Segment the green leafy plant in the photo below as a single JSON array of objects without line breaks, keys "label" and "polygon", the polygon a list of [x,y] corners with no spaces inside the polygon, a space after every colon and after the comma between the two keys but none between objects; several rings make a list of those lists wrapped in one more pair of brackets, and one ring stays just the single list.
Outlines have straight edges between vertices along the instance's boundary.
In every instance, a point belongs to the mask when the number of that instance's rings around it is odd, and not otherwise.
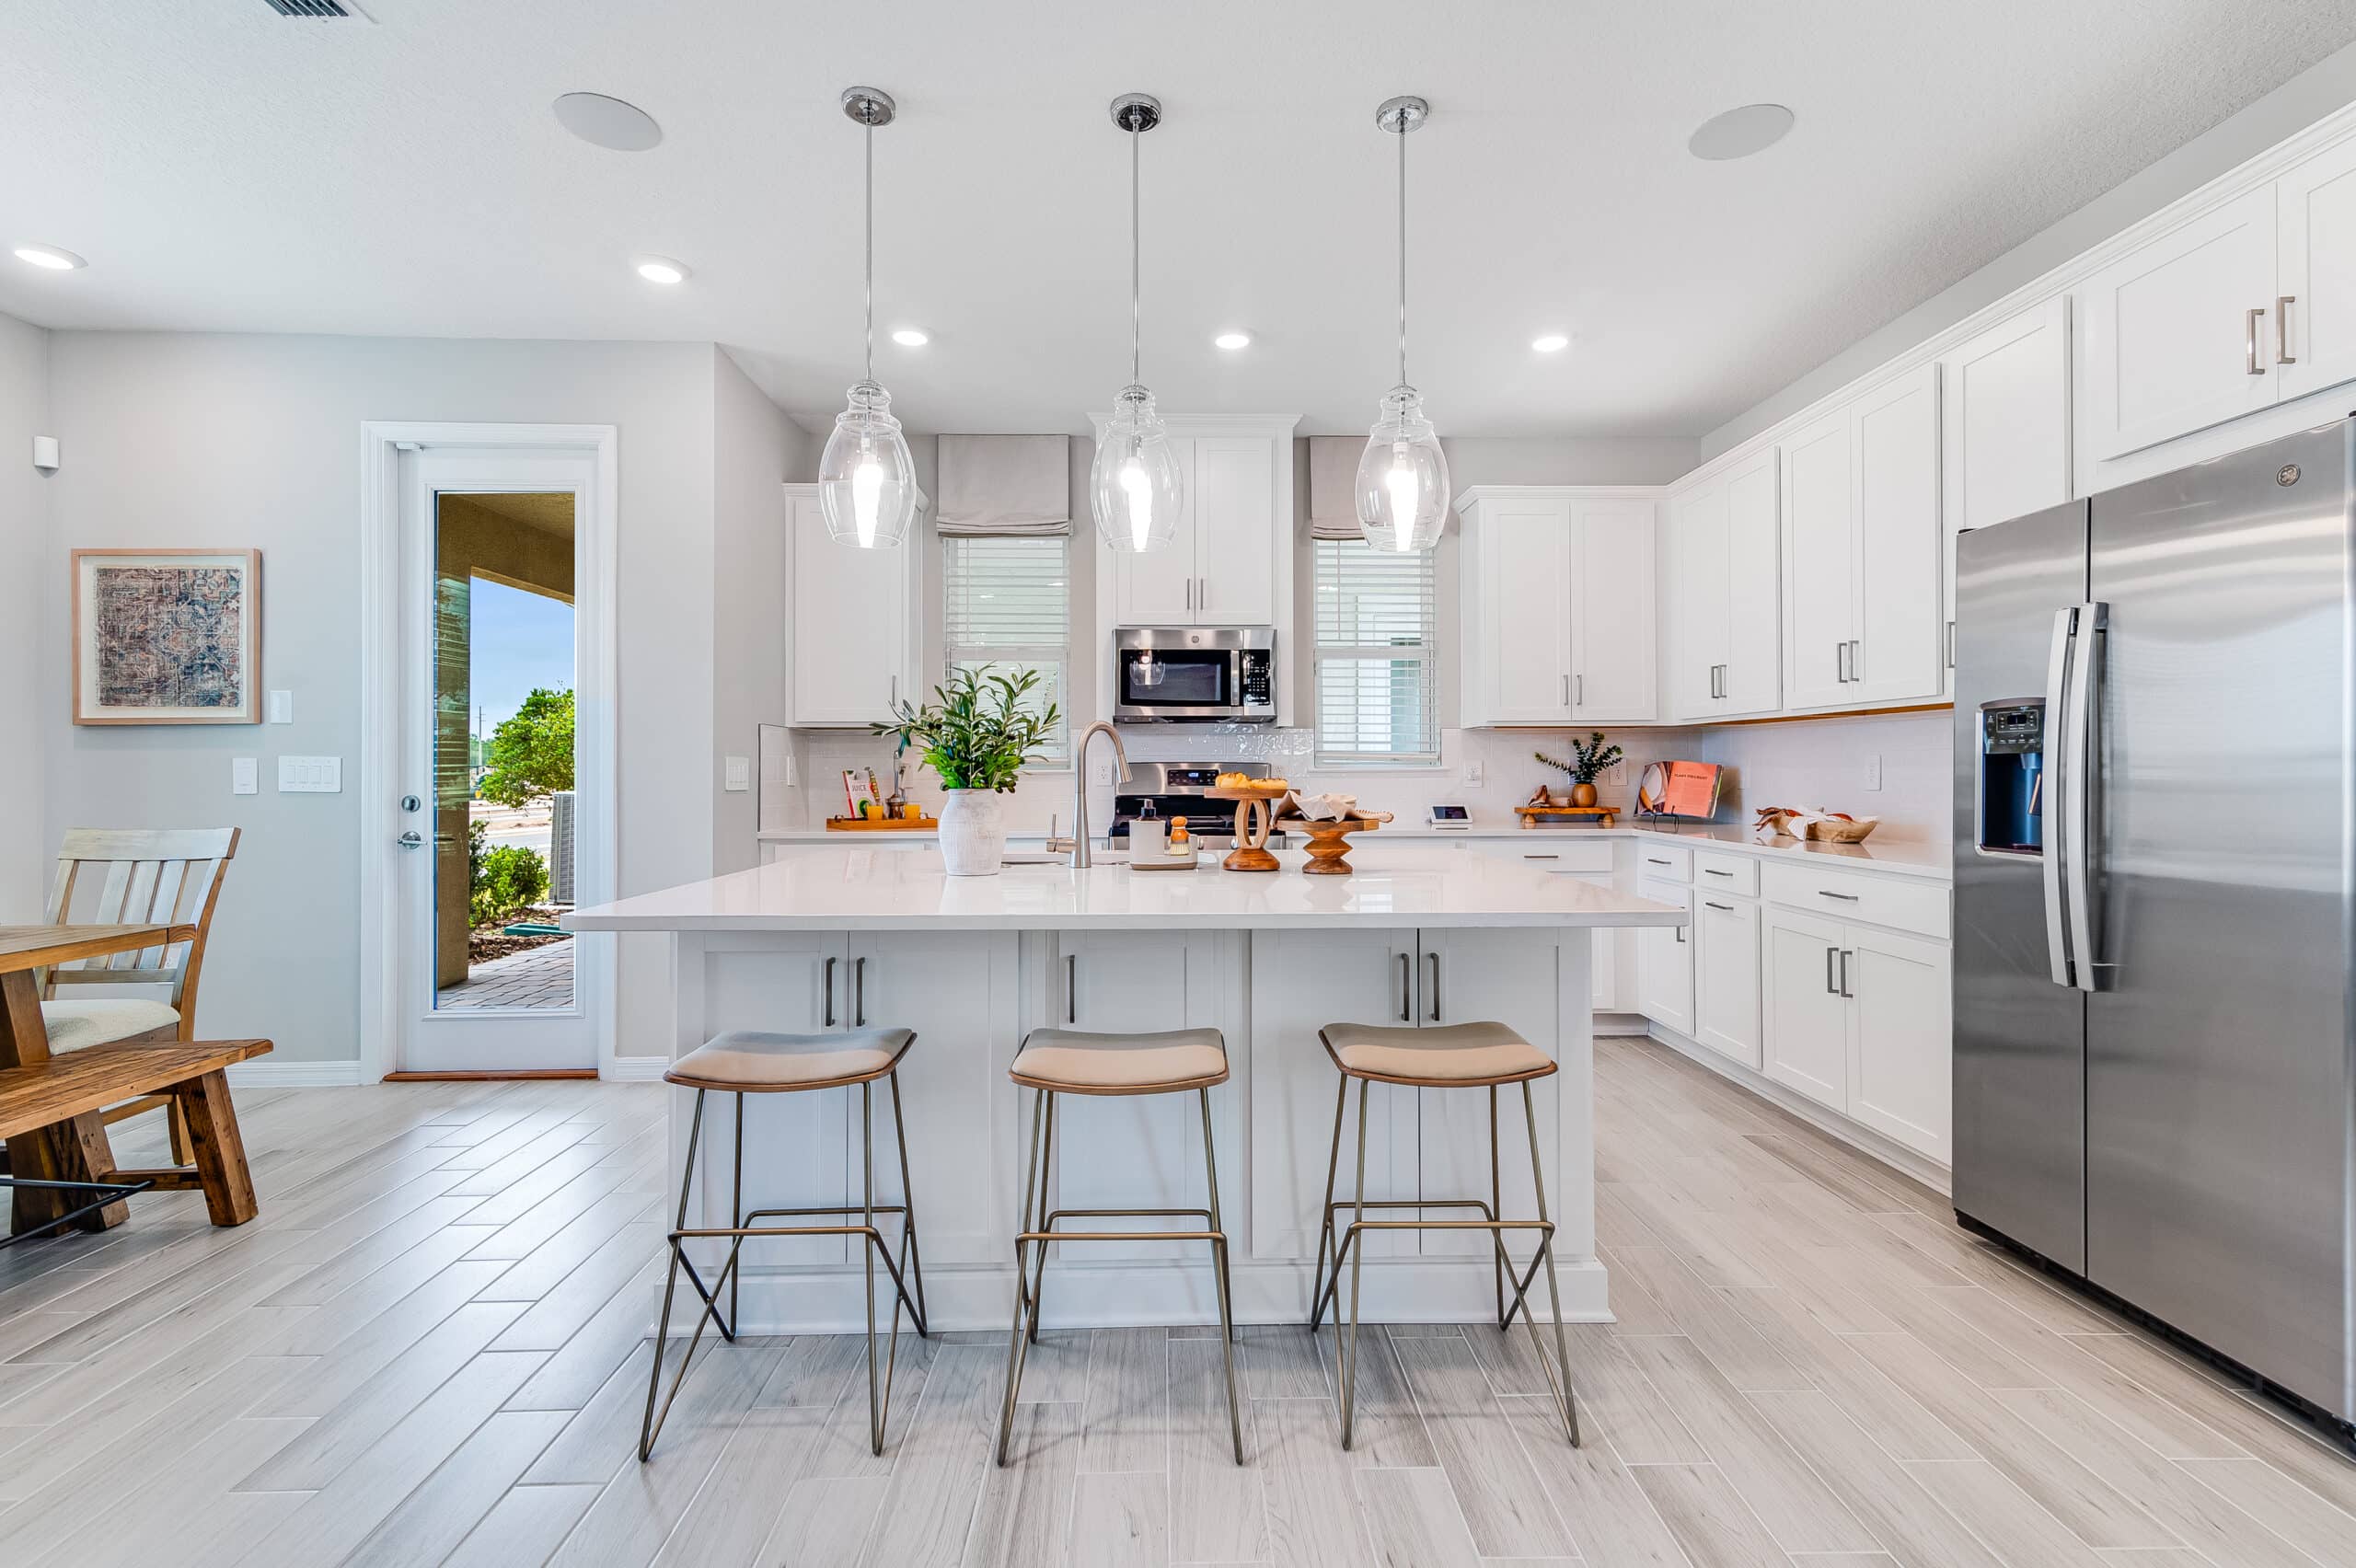
[{"label": "green leafy plant", "polygon": [[524,846],[501,846],[479,850],[479,834],[469,830],[469,921],[476,928],[502,925],[525,909],[543,900],[549,887],[547,863],[537,851]]},{"label": "green leafy plant", "polygon": [[483,799],[515,808],[574,788],[575,698],[573,691],[534,688],[514,715],[497,724],[484,752],[489,769],[477,790]]},{"label": "green leafy plant", "polygon": [[1605,735],[1597,731],[1584,744],[1574,736],[1571,741],[1572,761],[1565,762],[1541,753],[1532,753],[1536,760],[1570,775],[1576,783],[1592,785],[1601,774],[1623,759],[1623,750],[1617,744],[1605,744]]},{"label": "green leafy plant", "polygon": [[1060,723],[1060,714],[1054,702],[1036,709],[1024,701],[1041,685],[1040,672],[1027,668],[1015,674],[992,674],[984,666],[957,669],[933,694],[936,700],[918,709],[903,698],[895,708],[896,722],[872,724],[873,734],[896,736],[903,746],[915,746],[947,790],[1013,790],[1022,765],[1035,760]]}]

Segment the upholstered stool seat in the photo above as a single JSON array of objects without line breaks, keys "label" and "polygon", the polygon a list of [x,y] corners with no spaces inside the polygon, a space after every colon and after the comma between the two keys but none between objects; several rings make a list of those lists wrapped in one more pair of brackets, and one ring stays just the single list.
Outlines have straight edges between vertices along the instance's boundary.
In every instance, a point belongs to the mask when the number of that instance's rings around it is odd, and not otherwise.
[{"label": "upholstered stool seat", "polygon": [[[1009,1071],[1013,1083],[1035,1091],[1030,1163],[1022,1186],[1022,1212],[1015,1242],[1015,1301],[997,1450],[998,1465],[1006,1466],[1026,1350],[1038,1337],[1048,1248],[1083,1242],[1208,1243],[1211,1252],[1226,1370],[1232,1449],[1236,1464],[1244,1463],[1234,1364],[1228,1241],[1221,1222],[1209,1090],[1230,1077],[1222,1034],[1213,1028],[1121,1033],[1041,1027],[1028,1033]],[[1191,1092],[1198,1097],[1207,1201],[1201,1208],[1051,1208],[1057,1102],[1062,1096],[1112,1097]],[[1102,1223],[1109,1218],[1199,1218],[1199,1228],[1110,1229]],[[1079,1229],[1058,1228],[1069,1219],[1087,1222]]]},{"label": "upholstered stool seat", "polygon": [[[1341,1331],[1343,1262],[1349,1262],[1349,1314],[1346,1334],[1336,1332],[1341,1445],[1351,1447],[1364,1234],[1372,1231],[1484,1231],[1492,1239],[1498,1328],[1506,1331],[1517,1316],[1523,1318],[1569,1443],[1577,1447],[1579,1434],[1553,1251],[1555,1228],[1546,1210],[1542,1145],[1532,1083],[1558,1071],[1554,1061],[1508,1026],[1495,1020],[1415,1027],[1339,1022],[1321,1028],[1320,1038],[1339,1071],[1334,1126],[1312,1287],[1312,1335],[1331,1301]],[[1369,1198],[1366,1175],[1369,1090],[1377,1082],[1425,1092],[1482,1088],[1487,1090],[1492,1187],[1490,1198],[1448,1198],[1419,1192],[1406,1198]],[[1503,1209],[1497,1090],[1519,1084],[1528,1134],[1535,1218],[1507,1219]],[[1354,1196],[1334,1199],[1351,1081],[1357,1083],[1357,1151]],[[1547,1354],[1527,1292],[1542,1272],[1553,1311],[1553,1354]],[[1537,1241],[1526,1271],[1507,1251],[1507,1237],[1526,1232]],[[1475,1210],[1477,1218],[1432,1218],[1432,1210]],[[1369,1211],[1410,1211],[1412,1218],[1369,1218]]]},{"label": "upholstered stool seat", "polygon": [[1226,1081],[1230,1072],[1219,1031],[1204,1028],[1132,1034],[1103,1033],[1045,1028],[1032,1031],[1010,1069],[1012,1081],[1026,1088],[1091,1094],[1145,1094],[1206,1089]]},{"label": "upholstered stool seat", "polygon": [[1557,1071],[1556,1064],[1503,1022],[1477,1021],[1436,1027],[1392,1026],[1338,1023],[1321,1030],[1321,1039],[1338,1067],[1346,1075],[1384,1082],[1477,1087],[1545,1077]]},{"label": "upholstered stool seat", "polygon": [[890,1073],[916,1037],[906,1028],[872,1028],[860,1031],[802,1034],[753,1031],[726,1031],[679,1059],[664,1075],[666,1081],[678,1086],[742,1092],[844,1087]]},{"label": "upholstered stool seat", "polygon": [[[171,1031],[176,1036],[181,1018],[178,1009],[159,1001],[133,998],[108,998],[86,1000],[43,1001],[40,1008],[51,1051],[63,1052],[133,1038],[158,1031]],[[135,979],[137,972],[126,971]]]}]

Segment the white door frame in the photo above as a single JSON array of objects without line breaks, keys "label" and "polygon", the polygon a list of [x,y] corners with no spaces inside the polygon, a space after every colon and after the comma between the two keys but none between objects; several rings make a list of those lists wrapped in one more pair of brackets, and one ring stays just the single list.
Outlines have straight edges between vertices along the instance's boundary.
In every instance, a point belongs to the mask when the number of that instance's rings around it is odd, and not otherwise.
[{"label": "white door frame", "polygon": [[[394,1068],[400,1034],[396,840],[401,828],[401,506],[398,461],[404,449],[566,451],[594,457],[594,493],[575,510],[578,686],[584,698],[576,720],[577,842],[596,851],[583,856],[577,901],[585,905],[614,898],[618,853],[617,738],[618,429],[614,426],[417,421],[364,421],[361,518],[361,963],[360,1077],[374,1082]],[[576,936],[575,1000],[590,1015],[600,1076],[616,1077],[617,967],[610,933]]]}]

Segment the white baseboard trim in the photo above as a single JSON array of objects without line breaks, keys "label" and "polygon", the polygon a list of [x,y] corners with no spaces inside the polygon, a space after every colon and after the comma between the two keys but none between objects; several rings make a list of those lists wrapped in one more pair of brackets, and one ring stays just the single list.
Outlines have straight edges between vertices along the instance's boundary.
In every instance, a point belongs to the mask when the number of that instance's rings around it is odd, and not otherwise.
[{"label": "white baseboard trim", "polygon": [[1847,1118],[1691,1039],[1655,1022],[1648,1031],[1648,1037],[1842,1143],[1946,1196],[1953,1193],[1950,1170]]},{"label": "white baseboard trim", "polygon": [[265,1057],[231,1065],[225,1070],[232,1086],[253,1087],[353,1087],[361,1082],[359,1063],[355,1060],[328,1061],[281,1061]]},{"label": "white baseboard trim", "polygon": [[[1215,1324],[1218,1320],[1215,1285],[1207,1265],[1049,1263],[1044,1293],[1046,1329]],[[741,1330],[756,1335],[864,1332],[866,1320],[863,1273],[854,1267],[744,1273]],[[1361,1321],[1391,1323],[1479,1322],[1496,1318],[1494,1273],[1484,1262],[1368,1262],[1363,1275],[1367,1297]],[[1008,1265],[944,1267],[924,1271],[929,1328],[952,1332],[1009,1330],[1014,1278]],[[1311,1271],[1310,1264],[1274,1262],[1233,1265],[1234,1319],[1239,1323],[1307,1323]],[[1564,1261],[1559,1269],[1564,1321],[1610,1322],[1607,1270],[1599,1260]],[[692,1330],[700,1303],[683,1287],[671,1327],[675,1337]],[[1553,1321],[1542,1280],[1532,1283],[1530,1296],[1542,1325]],[[884,1326],[890,1298],[889,1275],[878,1269],[878,1326]]]},{"label": "white baseboard trim", "polygon": [[606,1061],[600,1068],[600,1078],[608,1081],[659,1081],[670,1065],[670,1057],[648,1055],[617,1057]]}]

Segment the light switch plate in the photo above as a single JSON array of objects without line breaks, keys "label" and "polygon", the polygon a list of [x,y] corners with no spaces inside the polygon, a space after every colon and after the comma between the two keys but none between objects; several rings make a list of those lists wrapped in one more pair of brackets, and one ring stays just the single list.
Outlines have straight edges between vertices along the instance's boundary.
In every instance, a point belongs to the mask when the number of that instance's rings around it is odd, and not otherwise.
[{"label": "light switch plate", "polygon": [[1876,754],[1865,757],[1864,789],[1868,791],[1879,791],[1882,788],[1882,763],[1879,755]]},{"label": "light switch plate", "polygon": [[733,792],[746,791],[750,787],[750,759],[745,755],[729,755],[724,757],[724,790]]},{"label": "light switch plate", "polygon": [[274,724],[288,724],[294,721],[294,705],[292,690],[273,689],[268,693],[268,721]]},{"label": "light switch plate", "polygon": [[233,795],[252,795],[258,793],[259,782],[258,758],[241,756],[233,758]]},{"label": "light switch plate", "polygon": [[1480,760],[1467,760],[1461,766],[1461,782],[1468,787],[1480,787],[1484,784],[1484,763]]},{"label": "light switch plate", "polygon": [[341,757],[281,755],[278,759],[278,790],[282,793],[305,792],[341,793]]}]

